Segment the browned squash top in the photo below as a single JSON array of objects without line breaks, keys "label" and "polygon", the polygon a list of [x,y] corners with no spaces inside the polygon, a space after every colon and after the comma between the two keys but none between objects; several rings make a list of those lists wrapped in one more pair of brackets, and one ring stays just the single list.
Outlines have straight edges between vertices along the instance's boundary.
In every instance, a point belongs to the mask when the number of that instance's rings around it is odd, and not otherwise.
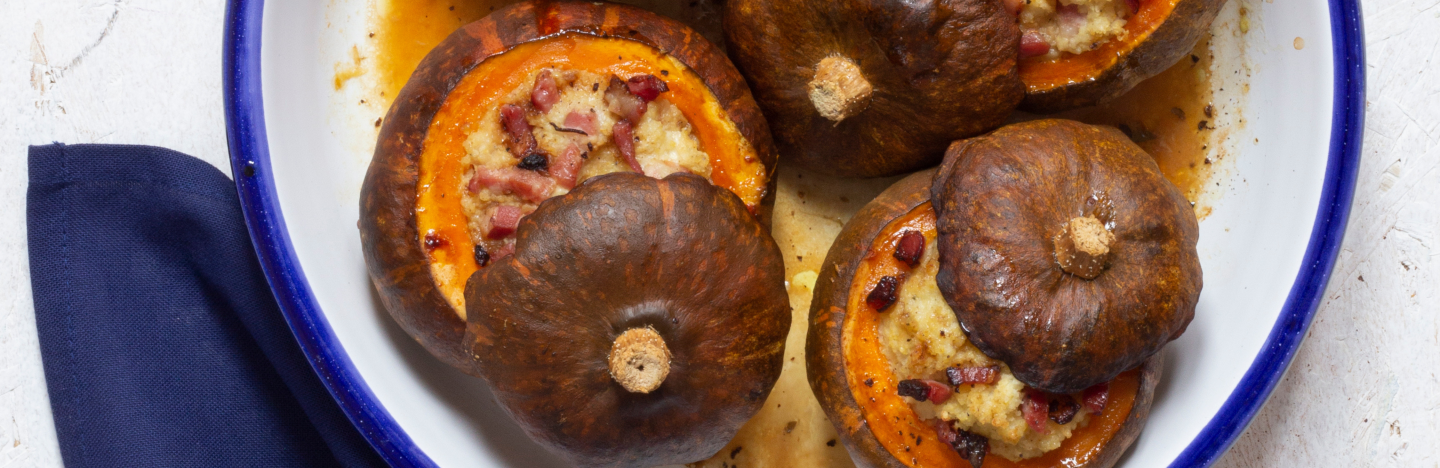
[{"label": "browned squash top", "polygon": [[1136,366],[1182,333],[1192,318],[1201,287],[1201,272],[1196,249],[1199,223],[1180,191],[1161,176],[1153,160],[1116,129],[1060,120],[1040,120],[1015,125],[953,145],[932,187],[941,260],[937,283],[973,343],[984,353],[1008,364],[1020,381],[1047,392],[1070,393],[1104,381]]},{"label": "browned squash top", "polygon": [[1024,91],[1016,70],[1019,29],[998,2],[978,0],[915,2],[895,0],[731,0],[725,7],[725,32],[730,53],[745,72],[770,121],[779,147],[789,160],[805,168],[827,174],[852,177],[872,177],[899,174],[935,165],[948,142],[997,128],[1021,100]]},{"label": "browned squash top", "polygon": [[520,223],[514,255],[476,273],[466,288],[469,325],[466,339],[481,375],[489,381],[497,398],[533,439],[581,466],[648,466],[699,461],[719,451],[765,400],[780,371],[790,314],[779,247],[736,196],[694,175],[676,174],[659,181],[627,172],[599,176],[566,195],[546,202]]}]

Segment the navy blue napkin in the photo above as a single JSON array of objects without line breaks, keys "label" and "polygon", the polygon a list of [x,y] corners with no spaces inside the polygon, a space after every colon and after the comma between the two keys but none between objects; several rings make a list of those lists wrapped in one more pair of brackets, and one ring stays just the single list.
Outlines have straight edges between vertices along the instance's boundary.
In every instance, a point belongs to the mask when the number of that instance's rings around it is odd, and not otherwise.
[{"label": "navy blue napkin", "polygon": [[278,309],[252,249],[233,182],[211,164],[161,147],[56,144],[29,148],[28,235],[32,286],[43,362],[63,460],[69,467],[384,466],[382,461],[343,414],[310,367]]}]

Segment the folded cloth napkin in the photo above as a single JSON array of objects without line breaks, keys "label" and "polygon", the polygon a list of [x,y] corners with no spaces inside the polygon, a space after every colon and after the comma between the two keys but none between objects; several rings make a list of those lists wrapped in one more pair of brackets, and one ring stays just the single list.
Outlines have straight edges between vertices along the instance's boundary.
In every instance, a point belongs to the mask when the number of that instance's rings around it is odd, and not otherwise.
[{"label": "folded cloth napkin", "polygon": [[63,459],[69,467],[383,466],[383,462],[340,410],[306,360],[279,311],[253,251],[232,180],[202,160],[158,147],[56,144],[29,148],[28,232],[31,278],[43,363]]}]

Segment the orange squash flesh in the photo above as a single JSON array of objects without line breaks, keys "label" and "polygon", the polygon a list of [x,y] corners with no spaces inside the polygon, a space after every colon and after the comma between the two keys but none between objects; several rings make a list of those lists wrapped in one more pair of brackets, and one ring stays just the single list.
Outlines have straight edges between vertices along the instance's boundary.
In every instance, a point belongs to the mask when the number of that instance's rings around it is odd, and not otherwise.
[{"label": "orange squash flesh", "polygon": [[[875,437],[895,459],[911,467],[946,467],[969,468],[970,464],[948,445],[939,442],[936,431],[921,419],[905,399],[896,393],[898,381],[880,347],[878,328],[881,315],[865,304],[865,296],[885,275],[903,277],[911,268],[887,253],[893,252],[903,232],[913,229],[924,233],[928,245],[934,245],[936,217],[930,203],[926,202],[888,224],[876,237],[856,271],[847,301],[847,319],[844,325],[842,343],[849,387]],[[1015,462],[993,455],[985,457],[984,468],[1047,468],[1083,465],[1098,457],[1106,445],[1123,426],[1133,406],[1139,387],[1139,369],[1123,373],[1109,383],[1109,399],[1103,413],[1092,418],[1086,426],[1076,430],[1058,448],[1038,457]]]},{"label": "orange squash flesh", "polygon": [[690,121],[701,150],[711,157],[712,182],[735,193],[754,212],[765,194],[768,171],[700,77],[680,61],[648,45],[635,41],[571,33],[519,45],[501,54],[488,58],[465,76],[449,95],[430,125],[418,163],[419,178],[415,217],[422,238],[432,232],[445,242],[430,251],[431,271],[438,288],[459,314],[464,319],[463,291],[467,278],[480,267],[473,258],[474,246],[461,203],[466,171],[464,142],[482,116],[504,103],[498,101],[518,87],[529,86],[527,79],[538,69],[549,67],[613,74],[623,79],[647,73],[664,79],[669,89],[663,96]]},{"label": "orange squash flesh", "polygon": [[1127,18],[1125,29],[1128,34],[1125,40],[1109,40],[1095,49],[1079,54],[1063,54],[1058,58],[1032,57],[1019,62],[1019,75],[1030,93],[1042,91],[1095,79],[1104,71],[1114,65],[1153,33],[1171,14],[1180,0],[1144,0],[1136,13]]}]

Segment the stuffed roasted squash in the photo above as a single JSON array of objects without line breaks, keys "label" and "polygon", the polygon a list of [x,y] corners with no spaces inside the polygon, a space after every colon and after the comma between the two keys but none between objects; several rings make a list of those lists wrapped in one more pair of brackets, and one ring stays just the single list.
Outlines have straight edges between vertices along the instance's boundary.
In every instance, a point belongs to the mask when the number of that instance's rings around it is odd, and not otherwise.
[{"label": "stuffed roasted squash", "polygon": [[754,212],[767,192],[776,157],[766,124],[740,75],[722,52],[688,27],[637,8],[609,3],[525,2],[506,7],[455,32],[424,59],[388,113],[361,194],[361,237],[369,272],[384,305],[404,330],[441,360],[470,373],[471,358],[460,342],[465,329],[464,283],[473,272],[512,254],[518,223],[546,199],[564,194],[591,177],[614,172],[635,172],[658,178],[678,172],[698,175],[736,194]]},{"label": "stuffed roasted squash", "polygon": [[936,275],[944,259],[937,247],[937,217],[929,196],[934,169],[902,179],[860,211],[846,226],[831,249],[817,283],[806,353],[811,385],[857,465],[872,467],[1108,467],[1116,461],[1143,428],[1161,369],[1161,360],[1155,357],[1110,380],[1073,393],[1047,393],[1020,382],[1004,361],[985,355],[970,340],[937,286]]},{"label": "stuffed roasted squash", "polygon": [[1197,42],[1209,29],[1225,0],[1004,0],[1005,7],[1016,17],[1021,29],[1019,73],[1027,88],[1021,110],[1049,113],[1107,102],[1129,91],[1141,82],[1158,74],[1189,55]]}]

